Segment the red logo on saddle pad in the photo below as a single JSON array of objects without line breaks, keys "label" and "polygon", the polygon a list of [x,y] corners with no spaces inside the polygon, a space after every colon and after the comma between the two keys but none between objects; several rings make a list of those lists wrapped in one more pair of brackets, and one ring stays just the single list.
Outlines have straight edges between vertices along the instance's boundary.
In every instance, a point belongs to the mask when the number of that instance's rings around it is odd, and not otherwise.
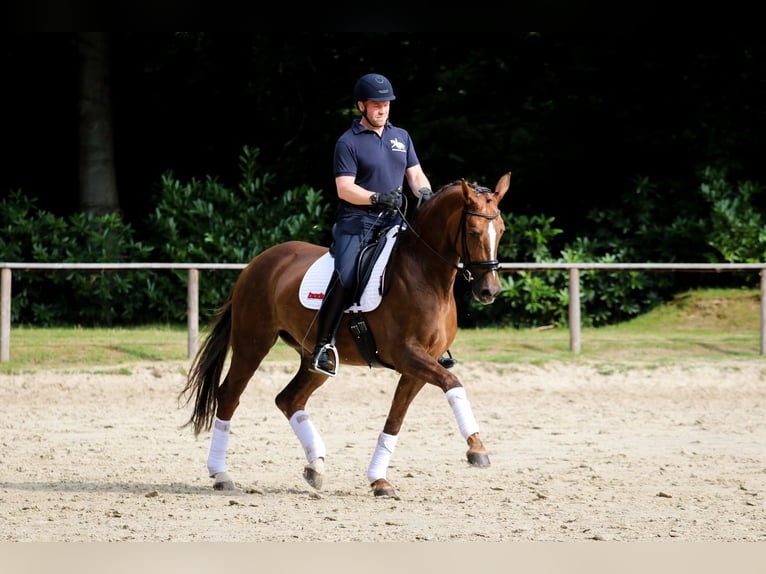
[{"label": "red logo on saddle pad", "polygon": [[309,299],[324,299],[324,293],[322,292],[317,293],[313,292],[309,292],[307,295],[308,300]]}]

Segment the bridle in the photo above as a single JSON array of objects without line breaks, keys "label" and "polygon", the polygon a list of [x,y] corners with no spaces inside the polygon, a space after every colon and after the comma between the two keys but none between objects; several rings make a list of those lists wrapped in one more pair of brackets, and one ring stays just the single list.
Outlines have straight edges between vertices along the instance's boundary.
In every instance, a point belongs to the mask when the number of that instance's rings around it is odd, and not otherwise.
[{"label": "bridle", "polygon": [[499,269],[499,263],[498,259],[471,261],[467,243],[466,224],[466,219],[468,215],[481,217],[489,220],[493,220],[499,216],[499,212],[492,214],[486,214],[464,209],[461,216],[461,229],[463,253],[464,262],[462,264],[462,268],[459,266],[465,279],[469,282],[474,279],[471,269],[478,268],[482,270],[482,275]]},{"label": "bridle", "polygon": [[[461,214],[460,225],[460,230],[462,249],[462,256],[463,262],[456,265],[452,263],[430,245],[418,234],[414,230],[410,224],[404,217],[404,215],[400,213],[409,230],[435,254],[442,260],[459,271],[466,280],[470,282],[474,280],[474,276],[471,270],[477,268],[482,270],[482,276],[487,273],[499,270],[499,263],[498,259],[471,261],[468,249],[466,228],[468,216],[476,216],[489,220],[493,220],[500,216],[500,211],[491,214],[487,214],[471,210],[464,207]],[[479,194],[484,193],[492,193],[489,188],[481,186],[472,186],[475,193]]]},{"label": "bridle", "polygon": [[[478,268],[482,270],[482,275],[499,269],[499,263],[498,259],[471,261],[467,243],[467,235],[466,230],[467,216],[474,216],[481,217],[488,220],[493,220],[500,216],[499,211],[492,214],[486,214],[470,210],[464,208],[461,215],[460,230],[462,242],[462,250],[464,261],[462,265],[462,273],[465,279],[470,283],[474,278],[471,269]],[[475,186],[474,191],[478,194],[492,192],[488,187]]]}]

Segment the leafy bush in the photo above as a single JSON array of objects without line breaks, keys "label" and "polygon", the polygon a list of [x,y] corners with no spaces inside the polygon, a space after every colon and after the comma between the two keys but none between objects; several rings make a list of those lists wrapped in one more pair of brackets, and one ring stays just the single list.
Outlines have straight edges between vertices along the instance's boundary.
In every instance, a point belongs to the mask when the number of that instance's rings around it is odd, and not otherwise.
[{"label": "leafy bush", "polygon": [[703,172],[700,193],[710,207],[709,230],[706,237],[708,244],[720,254],[724,261],[735,263],[757,263],[766,261],[766,222],[761,212],[754,204],[755,197],[763,191],[761,187],[750,181],[740,182],[736,187],[727,182],[723,171],[708,167]]},{"label": "leafy bush", "polygon": [[[134,229],[114,214],[99,216],[76,214],[64,219],[37,208],[35,201],[17,190],[0,202],[0,260],[10,262],[84,262],[107,263],[132,262],[245,263],[260,251],[291,238],[319,242],[327,232],[330,207],[319,192],[307,186],[286,190],[277,196],[273,191],[274,179],[270,173],[257,174],[257,150],[244,149],[241,159],[243,178],[237,190],[228,189],[213,178],[182,184],[168,174],[163,177],[156,208],[148,219],[146,242],[136,241]],[[187,310],[187,271],[143,270],[84,271],[68,270],[37,270],[14,274],[11,322],[44,326],[64,324],[99,325],[184,322]],[[200,314],[203,319],[222,303],[239,271],[216,270],[200,276]]]},{"label": "leafy bush", "polygon": [[[297,239],[320,244],[329,227],[331,206],[319,191],[307,186],[276,192],[274,176],[267,172],[260,173],[257,161],[259,150],[245,147],[240,158],[242,181],[232,190],[210,176],[201,181],[194,179],[184,184],[173,178],[172,173],[163,174],[159,196],[154,211],[149,217],[149,241],[154,246],[153,259],[160,262],[221,263],[245,263],[262,251],[276,244]],[[200,315],[209,316],[224,301],[237,277],[238,271],[214,270],[203,275],[200,280]],[[176,310],[174,319],[184,319],[186,306],[186,272],[177,272],[174,277],[163,279],[153,304]]]},{"label": "leafy bush", "polygon": [[[60,263],[91,262],[99,263],[144,260],[151,251],[133,238],[132,229],[115,215],[94,216],[87,214],[76,214],[66,219],[38,209],[35,201],[16,191],[0,202],[0,221],[4,221],[0,247],[0,259],[10,262]],[[35,270],[14,274],[12,311],[11,318],[12,322],[48,326],[62,324],[109,325],[135,321],[142,318],[147,303],[142,294],[149,275],[148,271],[85,271],[68,270]]]},{"label": "leafy bush", "polygon": [[[700,190],[702,201],[695,201],[675,211],[665,209],[672,191],[658,189],[646,178],[637,179],[634,193],[622,195],[618,207],[590,212],[592,235],[581,237],[565,245],[557,258],[551,251],[552,242],[562,231],[554,226],[554,219],[541,215],[532,217],[503,214],[507,231],[498,254],[503,262],[565,263],[578,262],[603,263],[644,262],[766,262],[766,226],[760,211],[754,206],[754,198],[762,190],[752,182],[741,182],[736,187],[729,184],[721,171],[708,168],[702,172]],[[706,275],[625,270],[616,271],[584,270],[580,272],[581,323],[586,326],[600,326],[624,321],[646,312],[681,291],[714,282],[719,286],[752,287],[752,274],[738,273],[710,274]],[[462,301],[461,324],[473,326],[489,324],[520,327],[534,327],[568,324],[569,301],[569,273],[557,270],[524,271],[501,274],[503,292],[492,306],[484,306],[472,301]]]},{"label": "leafy bush", "polygon": [[[76,214],[64,219],[37,208],[35,201],[17,189],[0,202],[0,260],[11,262],[142,262],[245,263],[265,249],[294,238],[319,244],[329,236],[331,203],[310,186],[280,191],[275,177],[258,164],[259,149],[244,148],[240,157],[241,181],[233,190],[213,177],[182,183],[168,173],[162,175],[154,209],[146,221],[144,237],[137,241],[134,229],[115,215]],[[754,202],[761,189],[752,182],[729,183],[722,171],[709,168],[701,172],[700,199],[673,212],[666,209],[672,190],[659,190],[645,178],[637,180],[633,194],[623,194],[617,207],[590,212],[592,234],[568,242],[555,256],[551,248],[563,232],[551,217],[502,214],[507,230],[498,253],[502,262],[593,262],[597,263],[698,261],[759,262],[766,260],[766,224]],[[188,271],[159,270],[110,271],[48,270],[14,273],[12,322],[46,326],[62,324],[115,325],[182,322],[186,320]],[[521,270],[500,275],[504,290],[492,306],[483,306],[471,300],[460,280],[456,286],[461,326],[497,325],[518,327],[565,326],[569,315],[569,274],[564,270]],[[695,274],[624,271],[584,270],[580,272],[581,321],[586,327],[622,322],[645,312],[677,293],[702,284],[708,278]],[[208,319],[228,294],[240,271],[215,270],[200,275],[200,318]],[[752,287],[752,274],[706,274],[727,285]]]}]

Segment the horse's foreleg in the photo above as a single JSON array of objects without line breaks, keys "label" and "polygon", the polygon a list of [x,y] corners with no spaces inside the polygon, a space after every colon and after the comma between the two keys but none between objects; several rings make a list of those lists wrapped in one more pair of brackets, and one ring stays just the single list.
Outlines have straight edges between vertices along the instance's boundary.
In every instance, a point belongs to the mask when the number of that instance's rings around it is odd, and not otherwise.
[{"label": "horse's foreleg", "polygon": [[477,432],[466,438],[469,448],[466,454],[468,461],[471,465],[481,467],[486,467],[490,466],[490,462],[488,454]]},{"label": "horse's foreleg", "polygon": [[465,388],[461,386],[457,386],[450,389],[446,392],[446,396],[454,414],[461,434],[466,441],[469,447],[466,454],[469,463],[475,466],[484,467],[490,466],[490,462],[488,454],[479,436],[479,426],[473,414],[470,403],[467,398]]}]

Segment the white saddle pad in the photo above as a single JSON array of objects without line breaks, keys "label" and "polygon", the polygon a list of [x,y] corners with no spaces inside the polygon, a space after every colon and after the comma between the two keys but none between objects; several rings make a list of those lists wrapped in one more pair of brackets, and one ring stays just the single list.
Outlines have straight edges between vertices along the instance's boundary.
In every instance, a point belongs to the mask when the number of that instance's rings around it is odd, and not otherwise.
[{"label": "white saddle pad", "polygon": [[[311,309],[320,309],[325,291],[334,269],[333,257],[328,252],[315,261],[307,271],[302,280],[299,292],[299,300],[304,307]],[[362,294],[359,304],[350,306],[346,311],[370,311],[378,307],[382,298],[383,275],[393,247],[395,242],[394,237],[399,231],[401,226],[395,226],[386,233],[386,243],[378,259],[374,264],[370,278]]]}]

